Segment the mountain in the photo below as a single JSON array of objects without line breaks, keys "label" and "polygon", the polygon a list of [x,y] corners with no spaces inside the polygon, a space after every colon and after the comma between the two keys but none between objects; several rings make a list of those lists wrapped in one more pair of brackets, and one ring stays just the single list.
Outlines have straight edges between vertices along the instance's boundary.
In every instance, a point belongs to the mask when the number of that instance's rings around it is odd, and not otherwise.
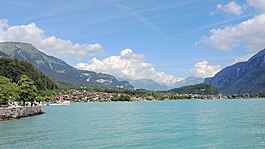
[{"label": "mountain", "polygon": [[260,93],[265,93],[265,49],[264,49],[249,59],[248,61],[244,62],[240,62],[233,65],[225,68],[215,75],[214,77],[205,79],[205,83],[210,84],[218,88],[224,94],[243,94],[247,93],[251,94]]},{"label": "mountain", "polygon": [[191,85],[182,87],[169,90],[169,92],[172,92],[180,94],[190,94],[207,95],[216,95],[220,94],[220,91],[216,88],[214,86],[207,84],[205,84],[201,83],[203,84]]},{"label": "mountain", "polygon": [[52,89],[50,90],[57,88],[57,85],[54,80],[51,79],[38,70],[32,65],[29,62],[25,61],[18,61],[17,59],[7,58],[0,58],[0,76],[4,76],[11,79],[11,81],[15,82],[19,82],[18,81],[21,75],[26,75],[32,79],[35,83],[35,84],[38,89],[39,90]]},{"label": "mountain", "polygon": [[185,86],[193,85],[200,84],[204,82],[204,78],[191,77],[187,77],[187,78],[183,80],[176,83],[175,82],[174,88],[177,88]]},{"label": "mountain", "polygon": [[79,70],[69,65],[60,59],[47,55],[44,53],[40,51],[30,44],[26,43],[14,42],[4,42],[0,43],[0,52],[2,52],[13,58],[16,58],[20,60],[25,60],[29,62],[38,69],[45,74],[53,78],[57,79],[61,81],[65,81],[77,84],[91,85],[96,86],[114,87],[127,88],[132,88],[134,87],[128,83],[130,82],[124,81],[118,81],[115,77],[108,74],[98,73],[91,71],[89,71]]},{"label": "mountain", "polygon": [[153,91],[158,90],[165,91],[170,89],[177,88],[190,85],[194,85],[199,84],[204,82],[204,80],[203,78],[189,77],[181,81],[171,84],[165,84],[159,83],[150,79],[148,79],[132,80],[126,79],[128,80],[130,84],[132,84],[135,88],[140,89],[155,90]]},{"label": "mountain", "polygon": [[5,58],[10,57],[8,55],[0,51],[0,58]]},{"label": "mountain", "polygon": [[140,89],[155,90],[168,90],[169,88],[169,86],[162,84],[160,84],[150,79],[141,79],[139,80],[128,80],[130,84],[132,84],[136,89]]}]

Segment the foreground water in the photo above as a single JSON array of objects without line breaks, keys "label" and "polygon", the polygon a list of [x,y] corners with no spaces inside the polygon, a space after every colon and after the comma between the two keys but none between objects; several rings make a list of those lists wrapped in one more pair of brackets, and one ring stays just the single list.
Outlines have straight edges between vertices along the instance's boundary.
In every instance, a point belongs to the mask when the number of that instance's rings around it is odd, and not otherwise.
[{"label": "foreground water", "polygon": [[57,149],[76,148],[265,148],[265,99],[255,99],[253,100],[203,100],[181,101],[164,101],[142,102],[92,103],[75,103],[69,106],[54,107],[56,106],[45,107],[46,114],[17,120],[2,122],[0,124],[0,148],[6,149],[11,148],[19,149],[28,148],[32,149],[41,148]]}]

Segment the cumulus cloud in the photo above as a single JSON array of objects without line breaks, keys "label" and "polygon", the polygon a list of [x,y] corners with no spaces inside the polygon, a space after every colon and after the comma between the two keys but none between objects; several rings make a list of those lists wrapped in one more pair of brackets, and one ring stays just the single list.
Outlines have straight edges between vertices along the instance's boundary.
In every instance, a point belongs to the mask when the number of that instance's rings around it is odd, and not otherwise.
[{"label": "cumulus cloud", "polygon": [[228,26],[224,28],[220,29],[216,29],[210,30],[210,34],[211,35],[202,37],[200,41],[196,44],[201,43],[205,43],[217,49],[226,50],[231,50],[236,47],[241,45],[244,46],[246,45],[248,49],[253,50],[259,50],[264,49],[265,45],[265,13],[263,13],[251,19],[245,21],[237,25],[232,26]]},{"label": "cumulus cloud", "polygon": [[247,1],[249,5],[258,9],[262,11],[265,11],[265,1],[263,0],[247,0]]},{"label": "cumulus cloud", "polygon": [[102,47],[99,43],[94,44],[81,44],[73,43],[69,40],[65,40],[58,38],[54,36],[46,36],[44,31],[38,27],[35,23],[31,23],[26,25],[21,25],[11,26],[9,25],[7,20],[3,19],[1,20],[0,21],[0,42],[7,41],[12,41],[30,43],[36,47],[37,48],[46,53],[53,55],[53,56],[68,57],[79,59],[99,53],[103,53]]},{"label": "cumulus cloud", "polygon": [[208,62],[206,61],[202,61],[197,63],[196,63],[193,69],[190,70],[190,72],[191,76],[200,77],[198,78],[203,78],[212,77],[221,70],[221,66],[219,65],[212,66],[208,65]]},{"label": "cumulus cloud", "polygon": [[[243,13],[243,11],[241,6],[239,5],[241,4],[239,4],[234,1],[232,1],[225,5],[221,4],[219,4],[215,7],[217,7],[217,11],[222,11],[228,14],[238,15],[237,16],[244,14]],[[213,14],[216,12],[212,13]]]},{"label": "cumulus cloud", "polygon": [[182,80],[182,78],[176,78],[172,75],[167,74],[164,72],[158,72],[152,64],[145,62],[145,58],[144,55],[134,53],[131,49],[125,49],[120,52],[120,55],[116,56],[111,56],[101,60],[95,58],[90,61],[90,63],[80,63],[76,66],[78,69],[95,71],[98,72],[107,73],[111,74],[120,78],[124,78],[137,80],[142,79],[150,79],[155,81],[159,83],[168,84],[172,84]]}]

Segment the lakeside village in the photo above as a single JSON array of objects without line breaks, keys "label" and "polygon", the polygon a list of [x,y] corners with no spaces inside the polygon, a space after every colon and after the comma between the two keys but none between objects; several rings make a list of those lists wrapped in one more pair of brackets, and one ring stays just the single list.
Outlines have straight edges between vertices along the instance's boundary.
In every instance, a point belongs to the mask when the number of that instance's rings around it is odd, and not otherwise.
[{"label": "lakeside village", "polygon": [[131,90],[121,90],[117,89],[116,91],[112,91],[114,90],[110,88],[109,89],[105,88],[104,91],[92,91],[85,89],[69,89],[65,91],[62,92],[51,101],[47,100],[46,102],[58,103],[58,104],[62,103],[66,101],[77,102],[106,102],[127,101],[127,102],[134,101],[142,101],[163,100],[184,100],[205,99],[232,99],[253,98],[263,98],[263,96],[259,95],[251,95],[247,94],[241,95],[224,95],[220,94],[216,95],[211,95],[189,94],[181,94],[168,92],[156,91],[150,91],[141,89]]},{"label": "lakeside village", "polygon": [[220,94],[216,95],[211,95],[189,94],[181,94],[169,92],[144,90],[144,89],[129,90],[110,88],[106,88],[102,91],[98,91],[98,87],[92,88],[94,87],[87,87],[94,90],[86,89],[66,89],[62,91],[58,92],[58,94],[53,96],[45,97],[41,99],[27,101],[23,103],[15,101],[9,102],[4,106],[1,107],[20,107],[24,106],[25,107],[48,106],[57,106],[70,105],[71,102],[113,102],[124,101],[128,102],[137,101],[143,101],[164,100],[186,100],[205,99],[209,100],[220,99],[238,99],[261,98],[265,97],[262,95],[252,95],[248,94],[236,95],[224,95]]},{"label": "lakeside village", "polygon": [[[43,106],[49,106],[70,105],[70,102],[105,102],[128,101],[126,102],[135,101],[164,100],[181,100],[204,99],[224,99],[247,98],[260,98],[265,97],[260,95],[231,95],[225,96],[219,93],[215,95],[187,94],[180,94],[172,92],[166,91],[152,91],[141,89],[129,89],[113,88],[85,86],[78,86],[74,88],[69,87],[62,89],[38,91],[32,80],[26,75],[22,75],[17,83],[13,83],[7,78],[0,76],[0,96],[0,121],[16,119],[31,116],[42,114],[44,113]],[[206,93],[206,89],[202,91]]]},{"label": "lakeside village", "polygon": [[117,93],[113,93],[94,91],[80,90],[74,89],[70,89],[70,90],[60,93],[60,95],[56,97],[55,96],[54,102],[58,102],[59,103],[63,101],[80,102],[98,102],[127,101],[138,101],[159,100],[177,100],[184,99],[182,100],[193,99],[221,99],[225,97],[226,96],[218,95],[206,95],[190,94],[186,94],[180,95],[182,94],[162,93],[153,93],[137,94],[133,93],[131,94]]},{"label": "lakeside village", "polygon": [[[24,105],[26,107],[47,106],[57,106],[70,105],[70,102],[110,102],[125,101],[129,102],[134,101],[143,101],[162,100],[182,100],[203,99],[218,99],[227,98],[227,97],[220,94],[221,95],[209,95],[187,94],[183,94],[161,93],[145,93],[139,94],[131,93],[133,94],[116,93],[112,93],[95,91],[91,91],[75,89],[68,89],[70,90],[64,91],[59,93],[59,95],[52,97],[48,97],[40,101],[25,102]],[[5,106],[8,107],[22,107],[20,103],[16,101],[12,102],[10,102]],[[143,89],[141,92],[144,91]]]},{"label": "lakeside village", "polygon": [[192,89],[185,89],[184,92],[190,92],[188,93],[178,93],[170,91],[153,91],[142,89],[133,89],[111,88],[96,86],[77,86],[67,87],[59,89],[53,90],[37,91],[36,87],[31,79],[27,75],[22,75],[19,79],[18,84],[10,82],[9,78],[0,77],[1,82],[4,82],[3,86],[1,86],[3,93],[0,94],[0,108],[7,107],[31,107],[42,106],[65,105],[70,105],[70,102],[108,102],[127,101],[127,102],[134,101],[140,101],[163,100],[182,100],[205,99],[237,99],[260,98],[264,98],[264,94],[252,94],[230,95],[222,95],[219,91],[211,92],[207,92],[207,89],[199,89],[200,93],[190,93],[193,89],[198,90],[195,86],[192,87]]}]

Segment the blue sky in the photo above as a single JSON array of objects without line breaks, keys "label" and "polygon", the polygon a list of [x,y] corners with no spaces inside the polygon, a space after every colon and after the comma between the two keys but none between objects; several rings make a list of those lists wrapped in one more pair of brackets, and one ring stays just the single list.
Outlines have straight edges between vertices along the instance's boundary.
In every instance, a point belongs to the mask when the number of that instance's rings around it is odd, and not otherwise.
[{"label": "blue sky", "polygon": [[[92,54],[86,53],[87,55],[81,58],[74,58],[68,55],[61,57],[59,53],[54,54],[52,50],[46,53],[62,58],[75,67],[79,63],[91,63],[91,59],[96,58],[99,60],[105,59],[111,56],[118,56],[123,49],[131,49],[134,54],[139,55],[144,55],[144,62],[152,65],[156,70],[156,72],[163,72],[178,78],[182,78],[191,75],[191,69],[195,69],[196,63],[207,61],[209,66],[219,66],[219,69],[233,63],[236,58],[246,55],[251,55],[257,51],[247,49],[249,43],[242,36],[242,42],[236,46],[228,50],[209,45],[205,41],[201,42],[202,37],[209,37],[213,34],[209,30],[216,29],[223,29],[228,26],[236,26],[242,22],[253,18],[263,13],[262,8],[257,8],[255,4],[262,0],[239,0],[235,1],[225,0],[213,0],[209,1],[201,0],[188,0],[184,1],[168,0],[145,0],[141,1],[129,0],[77,0],[73,1],[53,0],[40,1],[32,0],[2,0],[0,7],[0,19],[4,19],[8,20],[8,26],[19,26],[34,23],[35,26],[43,31],[45,36],[49,37],[53,36],[59,39],[72,41],[70,43],[87,44],[100,43],[102,51]],[[234,11],[225,6],[232,2],[239,6],[241,11]],[[101,70],[94,68],[94,70]]]}]

